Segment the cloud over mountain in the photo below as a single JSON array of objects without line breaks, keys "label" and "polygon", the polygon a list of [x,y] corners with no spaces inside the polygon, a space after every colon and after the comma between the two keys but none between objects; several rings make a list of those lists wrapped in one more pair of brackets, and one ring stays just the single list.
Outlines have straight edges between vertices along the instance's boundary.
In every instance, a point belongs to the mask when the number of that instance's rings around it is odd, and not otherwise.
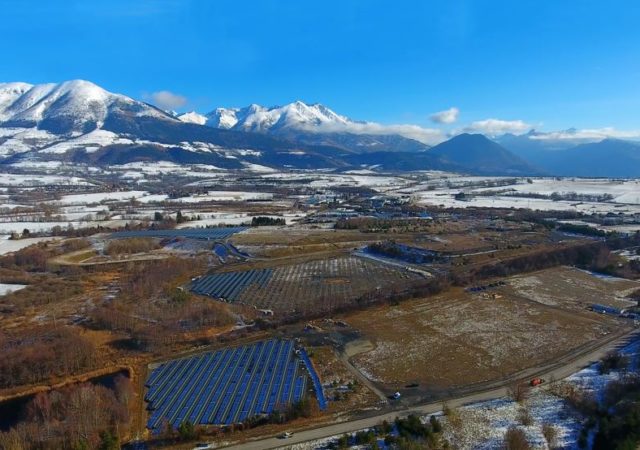
[{"label": "cloud over mountain", "polygon": [[533,128],[533,126],[521,120],[503,120],[491,118],[472,122],[469,126],[465,127],[464,131],[467,132],[482,133],[491,136],[496,136],[507,133],[516,134],[524,134]]},{"label": "cloud over mountain", "polygon": [[172,110],[180,108],[184,106],[187,102],[187,98],[181,95],[177,94],[171,92],[166,90],[162,90],[153,93],[148,96],[149,100],[155,105],[163,109],[168,110]]},{"label": "cloud over mountain", "polygon": [[434,113],[430,116],[430,120],[435,123],[442,124],[450,124],[456,122],[458,118],[459,114],[459,109],[455,107],[448,108],[449,109]]}]

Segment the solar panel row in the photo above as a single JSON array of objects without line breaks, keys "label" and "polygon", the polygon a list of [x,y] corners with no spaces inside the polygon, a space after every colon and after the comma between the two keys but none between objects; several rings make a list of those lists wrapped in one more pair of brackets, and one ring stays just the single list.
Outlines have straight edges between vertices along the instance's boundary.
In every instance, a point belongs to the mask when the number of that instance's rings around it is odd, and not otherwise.
[{"label": "solar panel row", "polygon": [[262,414],[269,414],[303,398],[306,390],[306,375],[301,362],[295,355],[293,341],[269,340],[254,344],[164,363],[152,371],[146,383],[148,390],[146,397],[151,413],[147,427],[159,432],[166,420],[175,428],[185,421],[195,424],[227,425],[242,422],[248,418]]},{"label": "solar panel row", "polygon": [[111,238],[128,238],[145,237],[168,238],[175,238],[179,237],[192,239],[209,240],[225,239],[233,235],[246,229],[245,227],[219,227],[215,228],[193,228],[175,229],[153,230],[146,230],[124,231],[116,232],[111,234]]},{"label": "solar panel row", "polygon": [[300,349],[299,355],[307,370],[312,380],[314,387],[320,410],[325,410],[327,407],[327,401],[325,397],[320,379],[308,356],[305,349]]},{"label": "solar panel row", "polygon": [[237,272],[220,273],[216,274],[203,276],[191,283],[191,290],[197,294],[220,298],[233,302],[237,301],[243,291],[254,284],[260,287],[264,287],[271,277],[273,272],[273,269],[262,269],[258,270],[253,270]]}]

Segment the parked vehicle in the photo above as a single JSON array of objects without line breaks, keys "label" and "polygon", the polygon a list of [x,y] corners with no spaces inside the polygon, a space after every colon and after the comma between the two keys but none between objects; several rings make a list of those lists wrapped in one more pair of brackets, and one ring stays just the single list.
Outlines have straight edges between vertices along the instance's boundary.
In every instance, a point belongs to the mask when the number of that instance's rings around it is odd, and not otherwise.
[{"label": "parked vehicle", "polygon": [[537,378],[533,378],[530,382],[530,385],[533,387],[541,385],[545,380],[541,378],[535,377]]}]

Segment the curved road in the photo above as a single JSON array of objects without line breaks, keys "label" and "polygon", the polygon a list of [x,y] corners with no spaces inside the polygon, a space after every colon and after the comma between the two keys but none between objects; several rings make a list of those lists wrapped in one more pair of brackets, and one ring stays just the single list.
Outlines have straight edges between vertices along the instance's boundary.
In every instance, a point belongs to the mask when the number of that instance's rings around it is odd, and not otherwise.
[{"label": "curved road", "polygon": [[[424,415],[435,413],[442,410],[443,402],[454,408],[481,401],[503,397],[508,395],[508,385],[513,383],[513,379],[505,382],[502,387],[481,391],[458,397],[387,412],[370,417],[338,423],[316,428],[298,431],[290,438],[286,440],[273,437],[249,441],[224,448],[232,450],[264,450],[278,448],[357,431],[375,426],[384,420],[391,422],[398,416],[406,416],[413,413]],[[612,340],[605,341],[595,349],[578,356],[574,359],[556,368],[539,374],[542,378],[559,380],[567,377],[601,359],[609,352],[635,339],[640,338],[640,332],[636,330],[629,330],[628,332]]]}]

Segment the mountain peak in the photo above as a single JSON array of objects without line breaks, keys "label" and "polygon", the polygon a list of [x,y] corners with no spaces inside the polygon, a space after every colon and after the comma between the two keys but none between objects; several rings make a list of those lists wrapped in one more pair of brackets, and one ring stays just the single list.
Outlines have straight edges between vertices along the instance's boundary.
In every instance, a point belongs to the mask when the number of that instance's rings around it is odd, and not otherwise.
[{"label": "mountain peak", "polygon": [[498,173],[507,174],[527,174],[536,173],[535,169],[526,162],[494,141],[481,134],[463,133],[435,146],[428,152],[439,157],[445,161],[465,167],[473,167],[478,173],[494,174]]},{"label": "mountain peak", "polygon": [[122,95],[112,93],[89,81],[78,79],[61,82],[33,85],[25,83],[5,83],[0,85],[0,125],[31,128],[35,127],[59,134],[74,132],[84,133],[100,127],[114,114],[141,116],[151,116],[171,120],[170,116],[151,106]]},{"label": "mountain peak", "polygon": [[314,131],[323,126],[330,126],[334,124],[346,124],[352,122],[347,118],[338,114],[321,104],[307,104],[299,99],[291,103],[282,106],[264,107],[255,103],[243,108],[218,108],[207,114],[207,125],[219,128],[233,129],[242,131],[265,132],[275,132],[279,130],[297,130]]}]

